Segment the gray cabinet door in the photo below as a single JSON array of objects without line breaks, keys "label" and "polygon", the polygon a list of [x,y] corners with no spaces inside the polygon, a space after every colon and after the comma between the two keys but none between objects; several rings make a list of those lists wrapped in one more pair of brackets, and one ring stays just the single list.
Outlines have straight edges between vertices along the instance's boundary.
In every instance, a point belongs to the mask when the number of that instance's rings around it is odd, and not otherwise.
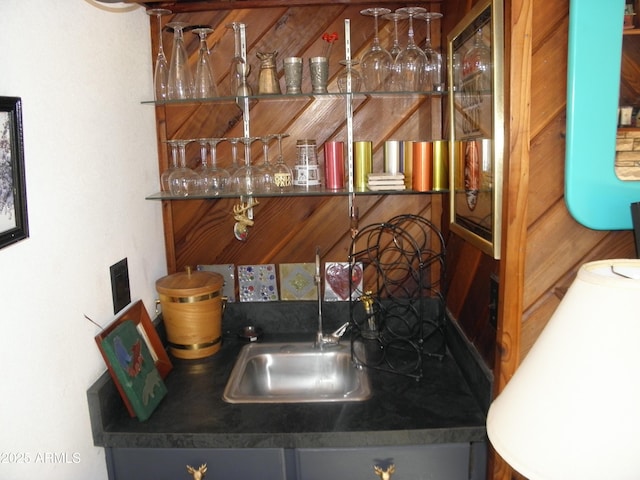
[{"label": "gray cabinet door", "polygon": [[392,480],[470,480],[470,458],[471,448],[469,443],[457,443],[455,444],[439,444],[411,446],[327,449],[300,449],[296,451],[298,474],[298,480],[320,480],[333,479],[356,480],[375,480],[379,478],[373,470],[376,465],[385,470],[391,464],[395,465],[395,471],[392,476]]},{"label": "gray cabinet door", "polygon": [[193,478],[186,470],[187,465],[197,468],[206,463],[208,470],[205,478],[216,480],[252,479],[271,480],[286,480],[285,450],[281,449],[191,449],[133,448],[106,448],[109,480],[188,480]]}]

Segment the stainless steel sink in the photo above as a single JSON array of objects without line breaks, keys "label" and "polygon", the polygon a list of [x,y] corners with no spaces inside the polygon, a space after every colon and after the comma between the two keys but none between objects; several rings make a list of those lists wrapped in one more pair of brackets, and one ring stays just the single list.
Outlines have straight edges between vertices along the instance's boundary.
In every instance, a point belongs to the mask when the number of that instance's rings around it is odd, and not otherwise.
[{"label": "stainless steel sink", "polygon": [[365,370],[356,368],[352,363],[350,349],[347,345],[337,345],[325,346],[322,350],[314,348],[311,342],[297,343],[255,343],[244,346],[237,359],[223,393],[223,400],[229,403],[298,403],[321,402],[351,402],[367,400],[371,395],[370,381]]}]

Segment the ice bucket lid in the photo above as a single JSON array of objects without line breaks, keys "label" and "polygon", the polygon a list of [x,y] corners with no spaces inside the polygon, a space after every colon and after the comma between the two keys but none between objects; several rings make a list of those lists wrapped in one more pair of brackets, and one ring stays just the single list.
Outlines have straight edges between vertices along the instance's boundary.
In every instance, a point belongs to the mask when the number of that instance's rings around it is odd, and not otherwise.
[{"label": "ice bucket lid", "polygon": [[180,272],[163,277],[156,281],[156,289],[161,294],[176,296],[197,295],[218,291],[222,288],[224,281],[223,276],[217,273],[208,271],[192,271],[190,267],[186,267],[185,272]]}]

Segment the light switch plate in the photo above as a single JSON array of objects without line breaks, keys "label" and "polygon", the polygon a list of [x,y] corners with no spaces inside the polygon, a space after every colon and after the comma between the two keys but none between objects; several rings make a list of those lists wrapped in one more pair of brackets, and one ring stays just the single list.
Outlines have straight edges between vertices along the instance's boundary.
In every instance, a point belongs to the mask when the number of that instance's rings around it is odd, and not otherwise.
[{"label": "light switch plate", "polygon": [[110,271],[114,314],[117,313],[130,303],[131,299],[130,292],[128,265],[127,258],[125,258],[110,267]]}]

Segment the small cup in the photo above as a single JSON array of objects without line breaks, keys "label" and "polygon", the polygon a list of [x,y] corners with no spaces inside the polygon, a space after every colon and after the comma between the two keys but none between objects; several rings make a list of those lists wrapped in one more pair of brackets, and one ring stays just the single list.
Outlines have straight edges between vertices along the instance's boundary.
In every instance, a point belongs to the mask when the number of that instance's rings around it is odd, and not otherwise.
[{"label": "small cup", "polygon": [[327,57],[311,57],[309,60],[309,64],[312,88],[312,93],[316,94],[321,93],[327,93],[328,75],[328,61]]},{"label": "small cup", "polygon": [[303,61],[302,57],[288,57],[283,60],[285,78],[286,92],[288,94],[297,94],[301,93],[301,88],[303,68]]},{"label": "small cup", "polygon": [[344,154],[344,143],[340,141],[331,141],[329,142],[325,142],[324,147],[325,175],[325,182],[327,190],[339,190],[344,188],[344,177],[345,173]]}]

